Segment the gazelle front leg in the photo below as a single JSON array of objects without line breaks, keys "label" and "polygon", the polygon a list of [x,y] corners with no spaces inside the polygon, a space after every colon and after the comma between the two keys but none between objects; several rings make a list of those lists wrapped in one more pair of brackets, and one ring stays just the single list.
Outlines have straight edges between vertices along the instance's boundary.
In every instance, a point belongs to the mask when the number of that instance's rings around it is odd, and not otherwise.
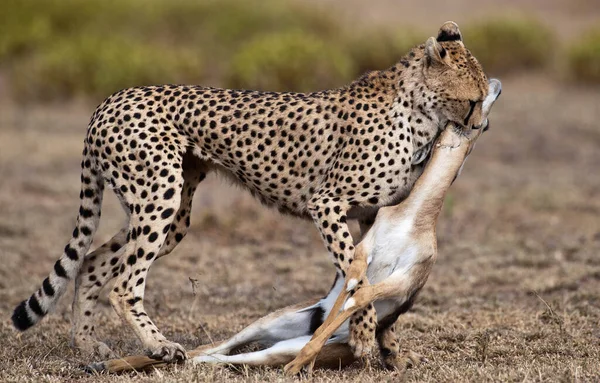
[{"label": "gazelle front leg", "polygon": [[305,346],[294,360],[285,366],[286,373],[292,375],[299,373],[304,366],[313,364],[315,359],[323,346],[339,327],[355,313],[363,309],[379,299],[391,298],[392,297],[408,299],[413,295],[417,293],[420,287],[415,289],[410,282],[410,277],[404,274],[398,278],[393,275],[389,277],[385,280],[375,285],[369,285],[367,281],[345,304],[342,311],[322,330],[318,336],[313,337],[309,343]]}]

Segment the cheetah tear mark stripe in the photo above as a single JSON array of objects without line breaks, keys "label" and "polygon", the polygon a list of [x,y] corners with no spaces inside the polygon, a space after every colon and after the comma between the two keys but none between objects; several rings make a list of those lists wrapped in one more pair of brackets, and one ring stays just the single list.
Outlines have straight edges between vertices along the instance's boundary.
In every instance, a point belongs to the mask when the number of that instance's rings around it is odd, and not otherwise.
[{"label": "cheetah tear mark stripe", "polygon": [[88,156],[87,143],[83,153],[80,199],[81,203],[76,225],[71,239],[64,249],[63,255],[56,262],[50,275],[44,279],[41,287],[28,299],[21,302],[15,309],[11,318],[14,325],[20,331],[26,330],[38,322],[49,312],[53,309],[55,305],[66,290],[70,281],[76,277],[92,242],[94,234],[99,222],[103,191],[103,183],[101,176]]}]

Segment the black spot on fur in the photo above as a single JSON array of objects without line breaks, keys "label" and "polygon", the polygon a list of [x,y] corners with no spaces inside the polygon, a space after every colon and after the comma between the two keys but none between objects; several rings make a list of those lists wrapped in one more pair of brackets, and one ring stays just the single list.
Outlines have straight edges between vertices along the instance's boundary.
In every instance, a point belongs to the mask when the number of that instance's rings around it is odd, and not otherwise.
[{"label": "black spot on fur", "polygon": [[164,219],[166,219],[173,215],[174,211],[174,209],[172,208],[168,208],[162,212],[161,217]]},{"label": "black spot on fur", "polygon": [[169,188],[164,194],[164,199],[168,200],[172,198],[174,196],[175,190],[173,188]]},{"label": "black spot on fur", "polygon": [[141,297],[137,297],[135,298],[129,299],[125,302],[128,302],[126,303],[132,306],[136,303],[142,300],[142,298]]},{"label": "black spot on fur", "polygon": [[86,209],[82,207],[79,212],[80,216],[84,218],[89,218],[93,216],[93,211],[89,209]]}]

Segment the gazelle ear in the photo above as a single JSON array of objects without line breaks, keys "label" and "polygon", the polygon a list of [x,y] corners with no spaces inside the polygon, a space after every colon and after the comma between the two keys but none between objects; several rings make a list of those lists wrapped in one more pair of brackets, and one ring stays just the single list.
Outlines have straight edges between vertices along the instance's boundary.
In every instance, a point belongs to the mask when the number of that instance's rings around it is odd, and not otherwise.
[{"label": "gazelle ear", "polygon": [[437,40],[438,42],[451,41],[462,41],[462,35],[457,24],[451,21],[446,21],[441,27],[438,33]]},{"label": "gazelle ear", "polygon": [[425,52],[427,59],[427,64],[430,66],[437,64],[444,64],[444,58],[447,54],[446,50],[438,43],[434,37],[430,37],[426,42],[425,47]]}]

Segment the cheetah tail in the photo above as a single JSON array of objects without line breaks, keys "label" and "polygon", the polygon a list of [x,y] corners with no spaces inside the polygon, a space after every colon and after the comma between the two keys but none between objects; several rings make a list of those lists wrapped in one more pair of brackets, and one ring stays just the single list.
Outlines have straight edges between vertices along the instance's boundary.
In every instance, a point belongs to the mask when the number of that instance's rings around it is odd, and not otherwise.
[{"label": "cheetah tail", "polygon": [[15,309],[12,316],[12,321],[17,330],[24,331],[40,321],[46,314],[52,310],[60,298],[65,292],[70,281],[77,276],[86,255],[92,243],[93,237],[100,220],[104,183],[101,174],[97,169],[92,157],[86,146],[83,153],[81,180],[80,206],[75,228],[71,239],[64,249],[62,256],[55,264],[51,273],[43,282],[41,287],[27,300],[20,303]]}]

